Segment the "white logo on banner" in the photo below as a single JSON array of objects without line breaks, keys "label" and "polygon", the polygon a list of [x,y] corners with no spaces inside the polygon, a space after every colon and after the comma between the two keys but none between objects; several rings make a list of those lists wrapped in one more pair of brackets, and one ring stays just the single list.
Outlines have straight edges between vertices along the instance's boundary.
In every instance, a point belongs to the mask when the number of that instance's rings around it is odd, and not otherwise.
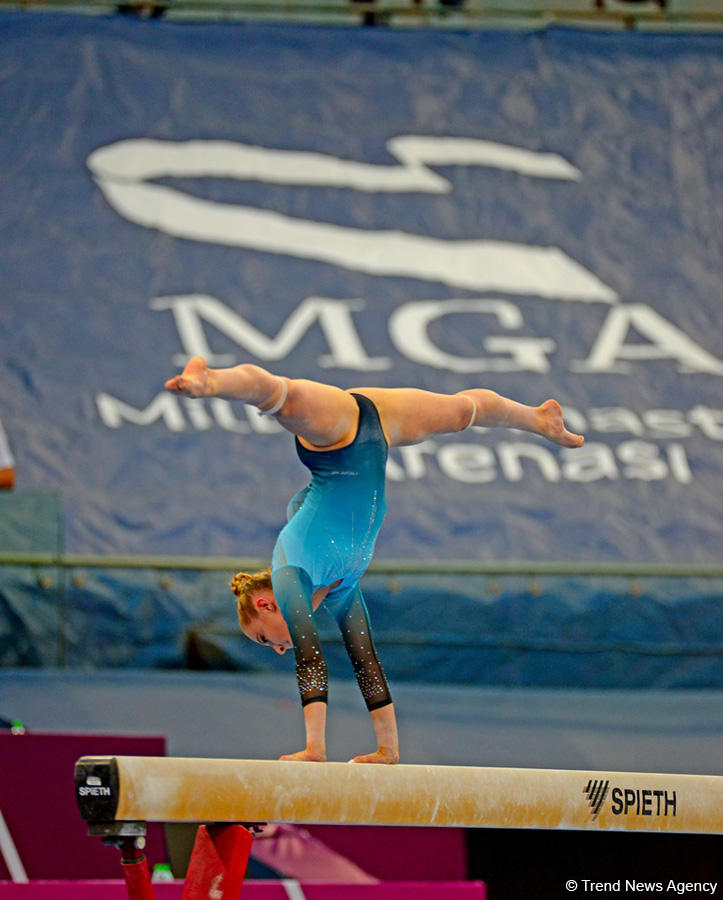
[{"label": "white logo on banner", "polygon": [[[223,141],[170,142],[145,139],[126,140],[95,150],[86,161],[110,206],[126,219],[175,237],[315,260],[375,276],[403,276],[481,292],[498,292],[506,296],[410,300],[389,312],[386,332],[399,355],[420,365],[459,373],[508,372],[547,373],[557,346],[553,336],[525,337],[522,309],[509,299],[509,295],[607,304],[606,316],[587,349],[588,356],[569,363],[574,372],[632,374],[636,363],[668,359],[677,361],[678,371],[723,375],[723,363],[645,303],[621,303],[613,290],[558,248],[491,240],[444,240],[397,230],[366,230],[288,216],[274,211],[199,198],[153,180],[164,178],[223,178],[284,185],[334,187],[369,193],[452,193],[452,184],[429,166],[484,166],[513,171],[527,177],[580,181],[583,174],[562,157],[480,140],[400,135],[386,144],[397,165],[366,164],[317,153],[276,150]],[[631,436],[614,447],[592,441],[574,455],[555,456],[548,448],[527,441],[503,440],[493,448],[476,444],[428,441],[390,458],[388,472],[391,481],[426,478],[431,461],[450,479],[467,483],[520,480],[531,465],[550,483],[624,479],[655,480],[670,478],[686,485],[692,478],[684,445],[669,439],[692,436],[696,427],[710,440],[723,440],[720,411],[698,406],[686,413],[679,410],[649,410],[640,421],[631,409],[592,410],[589,417],[574,410],[565,410],[576,430],[620,431]],[[308,296],[292,309],[276,334],[268,335],[216,297],[196,293],[153,297],[150,309],[172,313],[183,350],[172,359],[180,367],[191,355],[204,355],[212,365],[234,365],[235,354],[215,354],[206,334],[207,325],[264,362],[286,359],[310,328],[319,328],[328,348],[316,359],[319,366],[371,372],[391,369],[394,360],[368,351],[355,320],[365,312],[364,300]],[[170,431],[221,429],[241,434],[272,434],[280,428],[251,407],[236,408],[224,400],[190,401],[162,391],[142,410],[102,391],[96,400],[103,424],[114,429],[128,423],[147,427],[161,420]],[[480,315],[502,333],[485,335],[479,356],[462,357],[445,351],[434,342],[431,326],[443,317]]]},{"label": "white logo on banner", "polygon": [[491,240],[444,240],[398,230],[366,230],[292,217],[273,211],[206,200],[151,181],[163,177],[215,177],[283,184],[348,188],[356,191],[446,193],[452,190],[450,183],[427,167],[431,165],[489,166],[514,171],[529,177],[580,180],[582,174],[562,157],[479,140],[442,137],[401,136],[388,141],[388,149],[402,164],[389,166],[359,163],[321,154],[268,149],[223,141],[166,142],[148,139],[129,139],[95,150],[86,161],[109,204],[129,221],[176,237],[315,260],[374,275],[411,277],[478,291],[495,291],[560,299],[614,303],[618,298],[614,291],[559,249]]}]

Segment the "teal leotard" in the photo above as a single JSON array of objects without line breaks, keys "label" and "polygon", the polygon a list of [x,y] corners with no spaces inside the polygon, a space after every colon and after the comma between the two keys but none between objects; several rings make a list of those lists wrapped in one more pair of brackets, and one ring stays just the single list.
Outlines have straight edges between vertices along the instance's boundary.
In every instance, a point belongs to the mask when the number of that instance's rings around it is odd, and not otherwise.
[{"label": "teal leotard", "polygon": [[388,448],[376,407],[366,396],[353,394],[359,408],[359,422],[356,437],[349,446],[329,451],[309,451],[296,441],[297,454],[311,472],[311,482],[291,500],[288,510],[289,520],[277,539],[272,558],[272,582],[276,599],[289,628],[296,655],[298,682],[303,704],[318,701],[327,702],[327,670],[311,610],[311,596],[316,589],[341,582],[326,595],[324,606],[338,623],[368,708],[375,709],[392,701],[373,643],[367,611],[358,582],[372,559],[376,538],[386,513],[385,470]]}]

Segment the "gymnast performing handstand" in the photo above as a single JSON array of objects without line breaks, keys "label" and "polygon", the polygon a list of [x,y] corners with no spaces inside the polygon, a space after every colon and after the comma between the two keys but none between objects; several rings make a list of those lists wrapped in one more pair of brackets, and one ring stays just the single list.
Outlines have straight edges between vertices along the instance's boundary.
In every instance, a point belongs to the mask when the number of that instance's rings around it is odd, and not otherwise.
[{"label": "gymnast performing handstand", "polygon": [[298,456],[311,473],[311,482],[289,502],[288,519],[275,544],[270,569],[254,574],[237,573],[230,584],[237,599],[239,621],[246,636],[282,654],[293,647],[305,724],[306,746],[302,751],[280,757],[286,760],[325,761],[327,670],[313,615],[321,604],[337,621],[373,723],[378,745],[375,752],[355,757],[354,763],[396,763],[399,759],[397,726],[391,695],[373,643],[368,614],[359,583],[372,558],[375,542],[386,512],[385,469],[389,447],[415,444],[437,434],[460,432],[473,425],[510,427],[532,432],[564,447],[580,447],[585,439],[566,430],[559,403],[551,398],[537,407],[526,406],[486,389],[469,389],[449,396],[412,388],[358,388],[349,391],[318,382],[276,376],[252,363],[225,369],[210,369],[202,357],[193,357],[181,373],[165,383],[169,391],[191,397],[219,397],[251,403],[294,435]]}]

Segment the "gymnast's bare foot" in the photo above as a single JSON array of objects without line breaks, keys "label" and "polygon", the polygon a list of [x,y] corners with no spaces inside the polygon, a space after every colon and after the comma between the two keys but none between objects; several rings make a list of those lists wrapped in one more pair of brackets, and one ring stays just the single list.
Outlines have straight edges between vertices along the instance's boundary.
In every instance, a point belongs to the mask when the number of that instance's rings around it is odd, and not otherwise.
[{"label": "gymnast's bare foot", "polygon": [[584,443],[584,436],[569,432],[565,427],[560,405],[555,399],[549,399],[539,406],[537,410],[539,433],[552,442],[565,447],[574,448],[581,447]]},{"label": "gymnast's bare foot", "polygon": [[165,383],[165,388],[171,392],[191,397],[200,397],[209,396],[214,393],[210,383],[210,371],[204,358],[199,355],[190,359],[182,373],[172,378]]}]

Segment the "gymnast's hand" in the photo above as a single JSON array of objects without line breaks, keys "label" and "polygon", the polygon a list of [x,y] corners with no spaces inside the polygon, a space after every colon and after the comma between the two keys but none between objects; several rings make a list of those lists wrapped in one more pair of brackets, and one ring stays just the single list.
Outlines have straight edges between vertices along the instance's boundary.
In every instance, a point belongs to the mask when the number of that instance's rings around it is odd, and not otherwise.
[{"label": "gymnast's hand", "polygon": [[352,763],[383,764],[396,764],[399,760],[399,754],[391,748],[380,747],[376,752],[356,757],[349,761]]},{"label": "gymnast's hand", "polygon": [[394,705],[390,703],[382,707],[371,710],[371,716],[377,740],[377,750],[373,753],[358,756],[349,761],[353,763],[382,764],[396,764],[399,760],[399,744]]},{"label": "gymnast's hand", "polygon": [[290,754],[282,755],[279,760],[286,761],[303,761],[322,762],[326,761],[326,755],[325,751],[316,750],[308,747],[303,750]]}]

